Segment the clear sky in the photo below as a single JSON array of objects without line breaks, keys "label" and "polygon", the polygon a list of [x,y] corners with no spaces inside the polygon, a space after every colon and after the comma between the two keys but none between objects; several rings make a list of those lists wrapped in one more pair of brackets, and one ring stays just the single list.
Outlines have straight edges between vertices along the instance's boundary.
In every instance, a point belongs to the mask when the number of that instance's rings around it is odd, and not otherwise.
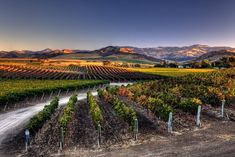
[{"label": "clear sky", "polygon": [[235,47],[235,0],[0,0],[0,50],[28,49],[35,50],[40,50],[46,48],[56,48],[61,49],[65,48],[74,49],[95,49],[110,45],[146,47],[169,46],[182,46],[194,44],[207,44],[213,46],[230,46]]}]

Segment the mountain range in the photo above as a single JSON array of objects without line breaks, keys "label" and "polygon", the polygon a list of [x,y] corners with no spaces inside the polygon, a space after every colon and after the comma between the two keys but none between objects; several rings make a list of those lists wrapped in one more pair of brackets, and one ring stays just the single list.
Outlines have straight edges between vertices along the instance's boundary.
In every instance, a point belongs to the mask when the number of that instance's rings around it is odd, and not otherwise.
[{"label": "mountain range", "polygon": [[186,61],[193,60],[197,58],[202,55],[206,54],[213,51],[230,50],[234,48],[228,47],[209,47],[211,46],[197,44],[197,45],[186,46],[180,47],[166,47],[148,48],[140,48],[130,47],[134,52],[147,55],[148,56],[152,56],[152,57],[170,61]]},{"label": "mountain range", "polygon": [[159,62],[164,60],[171,61],[176,61],[180,62],[187,61],[205,59],[210,59],[215,60],[219,57],[234,55],[235,53],[234,49],[231,47],[212,47],[210,46],[197,44],[197,45],[186,46],[180,47],[167,47],[145,48],[140,48],[128,46],[110,46],[95,50],[89,51],[91,50],[74,50],[66,49],[60,50],[58,49],[54,50],[49,48],[39,51],[21,50],[23,51],[0,51],[0,58],[60,58],[75,59],[98,60],[115,60],[128,61],[135,60],[133,61],[155,62]]}]

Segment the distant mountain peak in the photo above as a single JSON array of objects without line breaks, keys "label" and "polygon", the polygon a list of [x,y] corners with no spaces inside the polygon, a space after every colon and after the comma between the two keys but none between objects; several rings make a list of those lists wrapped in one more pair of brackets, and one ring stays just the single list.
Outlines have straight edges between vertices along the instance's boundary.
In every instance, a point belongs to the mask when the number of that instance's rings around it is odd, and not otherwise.
[{"label": "distant mountain peak", "polygon": [[120,52],[130,54],[135,54],[137,52],[134,52],[133,48],[131,48],[123,47],[119,49]]},{"label": "distant mountain peak", "polygon": [[200,44],[196,44],[189,46],[190,47],[210,47],[208,45]]},{"label": "distant mountain peak", "polygon": [[73,53],[75,51],[68,49],[63,49],[62,52],[66,54]]},{"label": "distant mountain peak", "polygon": [[27,53],[29,51],[25,50],[15,50],[14,52],[21,54]]},{"label": "distant mountain peak", "polygon": [[42,52],[49,53],[47,52],[52,52],[53,50],[49,48],[47,48],[43,50],[40,51]]}]

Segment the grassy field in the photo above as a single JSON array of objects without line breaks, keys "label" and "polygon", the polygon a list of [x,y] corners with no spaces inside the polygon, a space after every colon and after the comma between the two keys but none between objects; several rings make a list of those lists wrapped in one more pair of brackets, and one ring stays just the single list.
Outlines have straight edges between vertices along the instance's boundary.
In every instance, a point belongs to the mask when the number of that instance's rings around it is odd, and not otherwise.
[{"label": "grassy field", "polygon": [[198,73],[211,72],[215,70],[216,69],[188,69],[172,68],[129,68],[130,70],[134,70],[146,73],[155,74],[165,76],[182,76],[193,73]]}]

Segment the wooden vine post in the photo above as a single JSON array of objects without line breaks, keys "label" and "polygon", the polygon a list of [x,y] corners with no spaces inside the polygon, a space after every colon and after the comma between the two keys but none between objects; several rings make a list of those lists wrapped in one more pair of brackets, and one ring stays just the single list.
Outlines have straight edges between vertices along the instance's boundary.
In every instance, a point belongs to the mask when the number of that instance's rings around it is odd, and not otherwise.
[{"label": "wooden vine post", "polygon": [[169,113],[168,124],[168,133],[171,133],[172,131],[172,126],[173,116],[172,112]]},{"label": "wooden vine post", "polygon": [[221,116],[224,117],[224,108],[226,100],[222,100],[221,109]]},{"label": "wooden vine post", "polygon": [[134,120],[134,130],[135,136],[135,140],[137,140],[138,130],[138,119],[136,117]]},{"label": "wooden vine post", "polygon": [[196,125],[199,127],[201,126],[200,116],[201,112],[201,105],[199,105],[197,111]]},{"label": "wooden vine post", "polygon": [[100,148],[101,140],[101,126],[99,122],[98,124],[98,148]]}]

